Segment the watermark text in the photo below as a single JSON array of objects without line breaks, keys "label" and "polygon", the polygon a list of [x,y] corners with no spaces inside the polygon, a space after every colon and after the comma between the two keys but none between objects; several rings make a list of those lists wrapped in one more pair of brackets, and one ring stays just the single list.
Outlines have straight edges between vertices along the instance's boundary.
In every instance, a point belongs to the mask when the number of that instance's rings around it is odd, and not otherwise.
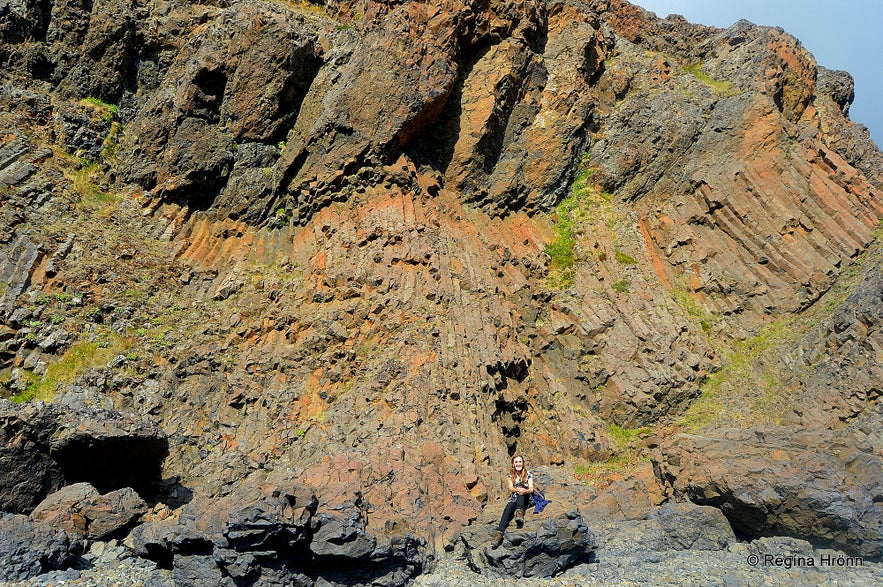
[{"label": "watermark text", "polygon": [[863,567],[863,557],[849,556],[838,554],[821,554],[813,556],[797,555],[779,555],[767,553],[749,554],[746,562],[751,566],[778,567],[787,569],[805,567],[837,567],[846,568]]}]

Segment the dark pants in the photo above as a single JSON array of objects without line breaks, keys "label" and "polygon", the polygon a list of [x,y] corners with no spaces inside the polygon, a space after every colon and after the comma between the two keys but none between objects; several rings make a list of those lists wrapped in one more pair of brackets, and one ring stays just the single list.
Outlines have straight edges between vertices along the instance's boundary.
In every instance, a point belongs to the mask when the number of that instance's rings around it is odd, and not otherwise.
[{"label": "dark pants", "polygon": [[530,495],[528,494],[523,495],[518,494],[514,500],[509,500],[506,505],[497,530],[504,531],[508,526],[513,518],[516,509],[526,510]]}]

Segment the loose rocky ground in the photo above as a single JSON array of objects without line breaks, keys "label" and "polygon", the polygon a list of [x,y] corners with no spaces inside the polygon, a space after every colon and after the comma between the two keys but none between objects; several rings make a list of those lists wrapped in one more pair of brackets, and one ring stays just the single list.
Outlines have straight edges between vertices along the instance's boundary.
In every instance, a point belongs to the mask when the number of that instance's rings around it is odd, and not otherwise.
[{"label": "loose rocky ground", "polygon": [[[663,587],[687,587],[697,585],[716,587],[754,587],[760,585],[779,587],[811,586],[826,587],[876,587],[883,582],[883,564],[864,562],[860,565],[854,557],[835,551],[814,550],[800,541],[784,539],[763,539],[752,543],[736,543],[722,551],[697,551],[693,550],[636,552],[612,545],[597,552],[597,561],[580,565],[554,578],[531,577],[530,584],[542,587],[580,587],[584,586],[617,587],[648,585]],[[85,569],[54,572],[26,581],[1,583],[9,587],[56,587],[62,585],[73,587],[170,587],[174,584],[170,571],[158,569],[152,563],[134,557],[122,545],[98,543],[83,559],[89,564]],[[472,570],[461,560],[445,553],[436,563],[432,570],[417,577],[412,587],[490,587],[499,585],[500,578],[486,577]],[[623,530],[616,526],[598,528],[601,537],[607,531],[621,536]],[[752,554],[763,558],[764,553],[775,556],[766,563],[753,564]]]}]

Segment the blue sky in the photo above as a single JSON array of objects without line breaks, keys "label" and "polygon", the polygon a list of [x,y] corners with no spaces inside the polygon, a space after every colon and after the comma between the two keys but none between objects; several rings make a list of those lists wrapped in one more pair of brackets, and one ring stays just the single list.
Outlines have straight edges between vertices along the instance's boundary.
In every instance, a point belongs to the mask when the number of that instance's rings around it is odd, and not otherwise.
[{"label": "blue sky", "polygon": [[830,0],[741,0],[737,1],[699,0],[629,0],[662,18],[670,14],[679,14],[692,22],[727,28],[742,17],[758,25],[777,26],[799,39],[805,48],[812,53],[818,63],[829,69],[848,71],[855,79],[855,99],[850,111],[850,119],[866,125],[878,146],[883,146],[883,0],[844,0],[837,2]]}]

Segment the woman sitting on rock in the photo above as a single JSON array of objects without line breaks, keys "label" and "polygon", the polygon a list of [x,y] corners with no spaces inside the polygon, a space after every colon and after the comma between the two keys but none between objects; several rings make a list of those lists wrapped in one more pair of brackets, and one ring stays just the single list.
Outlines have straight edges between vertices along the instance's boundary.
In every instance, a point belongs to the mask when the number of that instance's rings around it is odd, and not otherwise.
[{"label": "woman sitting on rock", "polygon": [[509,489],[512,493],[506,505],[495,535],[495,546],[499,546],[503,542],[504,532],[514,516],[518,528],[523,527],[525,511],[531,494],[534,490],[534,482],[532,473],[526,467],[523,455],[514,455],[511,460],[511,467],[507,479]]}]

